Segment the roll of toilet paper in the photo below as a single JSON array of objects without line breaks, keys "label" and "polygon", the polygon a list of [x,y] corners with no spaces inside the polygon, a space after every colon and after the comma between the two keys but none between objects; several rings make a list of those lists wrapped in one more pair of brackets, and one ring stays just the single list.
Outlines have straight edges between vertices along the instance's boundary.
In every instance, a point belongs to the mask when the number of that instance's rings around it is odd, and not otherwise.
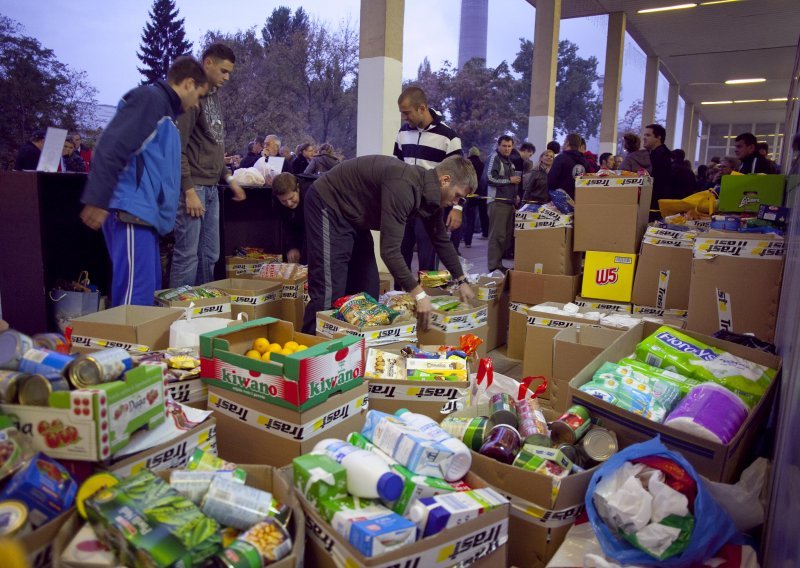
[{"label": "roll of toilet paper", "polygon": [[709,382],[693,387],[668,416],[664,424],[707,440],[723,444],[727,444],[735,437],[748,415],[749,409],[740,398],[719,384]]}]

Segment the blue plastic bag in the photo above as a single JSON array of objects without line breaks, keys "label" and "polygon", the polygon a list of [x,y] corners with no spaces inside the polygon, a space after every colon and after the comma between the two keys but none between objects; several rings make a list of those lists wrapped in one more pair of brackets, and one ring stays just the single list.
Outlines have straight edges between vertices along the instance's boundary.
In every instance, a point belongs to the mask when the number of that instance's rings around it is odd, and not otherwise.
[{"label": "blue plastic bag", "polygon": [[[702,479],[683,456],[666,448],[660,441],[660,436],[646,442],[630,446],[616,454],[598,468],[590,481],[585,498],[586,510],[597,538],[605,555],[621,564],[631,564],[674,567],[687,567],[712,557],[724,545],[738,536],[737,530],[731,518],[713,498],[704,485]],[[627,461],[654,455],[665,457],[679,464],[697,483],[697,494],[694,504],[695,527],[688,545],[682,553],[664,560],[659,560],[634,547],[611,530],[599,515],[594,505],[593,496],[597,485],[604,476],[613,472],[619,468]]]}]

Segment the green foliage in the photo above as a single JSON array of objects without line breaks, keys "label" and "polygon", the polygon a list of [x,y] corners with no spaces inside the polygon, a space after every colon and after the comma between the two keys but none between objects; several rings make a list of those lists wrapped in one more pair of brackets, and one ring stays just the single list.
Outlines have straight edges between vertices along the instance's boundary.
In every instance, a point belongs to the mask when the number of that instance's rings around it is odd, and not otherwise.
[{"label": "green foliage", "polygon": [[166,77],[169,66],[179,56],[191,53],[192,43],[185,40],[184,19],[178,19],[178,11],[174,0],[154,0],[149,16],[150,20],[145,26],[142,36],[142,42],[137,56],[144,66],[137,68],[144,78],[140,84],[147,84]]},{"label": "green foliage", "polygon": [[52,50],[45,48],[34,38],[22,35],[19,23],[0,15],[0,169],[11,169],[19,146],[28,140],[35,130],[53,126],[71,130],[85,126],[92,120],[96,101],[96,90],[89,85],[84,72],[76,71],[59,61]]},{"label": "green foliage", "polygon": [[576,132],[585,138],[596,136],[598,132],[602,105],[599,94],[593,90],[593,85],[598,78],[597,69],[598,61],[594,56],[584,59],[577,55],[578,46],[564,39],[559,42],[555,102],[555,129],[563,133]]}]

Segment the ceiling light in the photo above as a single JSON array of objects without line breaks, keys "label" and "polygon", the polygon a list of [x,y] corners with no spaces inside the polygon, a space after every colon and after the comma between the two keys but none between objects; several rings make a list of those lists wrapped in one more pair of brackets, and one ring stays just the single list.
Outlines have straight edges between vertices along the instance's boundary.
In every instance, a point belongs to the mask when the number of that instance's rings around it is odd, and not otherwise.
[{"label": "ceiling light", "polygon": [[767,100],[765,99],[750,99],[748,100],[734,100],[733,102],[738,104],[739,103],[750,103],[767,102]]},{"label": "ceiling light", "polygon": [[707,101],[701,102],[701,105],[716,105],[729,104],[733,104],[733,101],[727,100],[723,101]]},{"label": "ceiling light", "polygon": [[783,98],[771,98],[767,100],[770,102],[787,102],[789,98],[785,97],[781,97]]},{"label": "ceiling light", "polygon": [[707,6],[721,4],[737,2],[742,1],[740,0],[710,0],[712,1],[701,2],[700,5],[703,6]]},{"label": "ceiling light", "polygon": [[726,80],[725,83],[727,85],[747,84],[754,83],[759,83],[767,81],[765,78],[749,78],[747,79],[736,79]]},{"label": "ceiling light", "polygon": [[697,7],[698,3],[687,3],[685,4],[674,5],[655,8],[638,10],[637,13],[641,14],[650,13],[683,9],[692,8]]}]

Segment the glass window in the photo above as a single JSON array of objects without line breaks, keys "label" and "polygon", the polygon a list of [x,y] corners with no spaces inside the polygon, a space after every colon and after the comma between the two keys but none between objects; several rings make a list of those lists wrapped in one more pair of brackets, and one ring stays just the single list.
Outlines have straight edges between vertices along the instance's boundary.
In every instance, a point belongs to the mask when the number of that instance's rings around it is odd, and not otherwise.
[{"label": "glass window", "polygon": [[710,125],[708,141],[709,147],[714,146],[725,146],[726,142],[725,135],[727,137],[729,125],[727,124],[714,124]]}]

